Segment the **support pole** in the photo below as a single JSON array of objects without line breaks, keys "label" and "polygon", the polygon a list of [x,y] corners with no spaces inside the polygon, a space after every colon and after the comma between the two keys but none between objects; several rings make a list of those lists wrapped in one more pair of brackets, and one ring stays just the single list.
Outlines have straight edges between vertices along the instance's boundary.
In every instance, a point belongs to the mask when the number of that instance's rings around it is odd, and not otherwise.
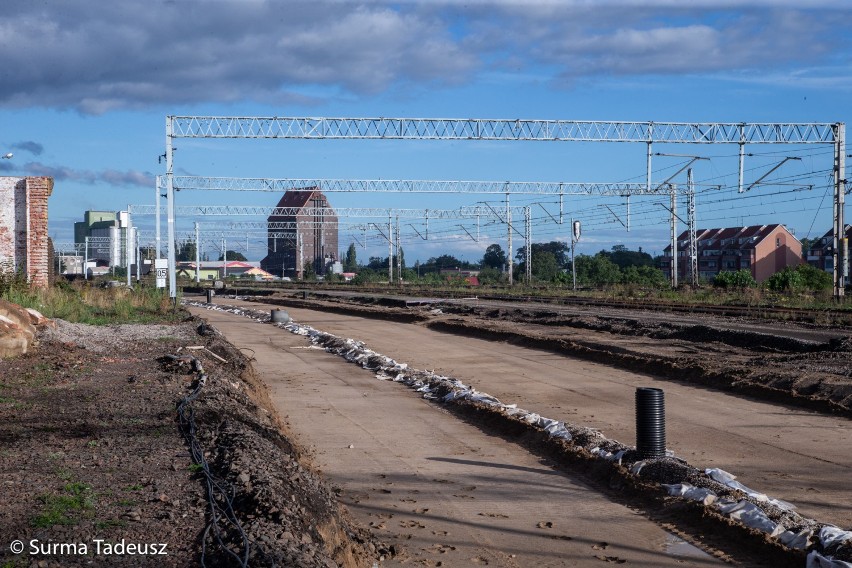
[{"label": "support pole", "polygon": [[88,281],[88,273],[87,269],[89,254],[89,238],[87,235],[84,240],[85,241],[84,246],[84,260],[83,269],[84,279]]},{"label": "support pole", "polygon": [[222,270],[223,268],[223,281],[227,276],[227,255],[226,240],[223,236],[222,239],[223,261]]},{"label": "support pole", "polygon": [[388,284],[391,285],[393,284],[393,255],[394,243],[392,219],[389,216],[388,221],[388,245],[389,249],[388,264]]},{"label": "support pole", "polygon": [[513,286],[513,261],[512,232],[513,231],[511,215],[511,210],[509,200],[509,191],[506,194],[506,216],[507,228],[508,268],[508,280],[509,286]]},{"label": "support pole", "polygon": [[400,230],[399,217],[396,217],[396,233],[395,237],[396,243],[396,254],[397,276],[397,283],[401,286],[403,281],[402,276],[402,266],[400,234]]},{"label": "support pole", "polygon": [[138,228],[134,226],[134,237],[136,265],[136,279],[137,285],[141,278],[141,269],[142,261],[140,251],[139,237]]},{"label": "support pole", "polygon": [[845,171],[845,123],[838,123],[834,125],[835,139],[834,184],[834,194],[833,219],[834,223],[833,232],[833,261],[834,295],[835,299],[841,299],[845,294],[845,282],[844,273],[848,273],[848,260],[844,255],[842,249],[846,235],[844,216],[846,186]]},{"label": "support pole", "polygon": [[155,259],[160,259],[162,253],[161,230],[161,177],[157,176],[155,183]]},{"label": "support pole", "polygon": [[671,225],[671,248],[672,252],[671,271],[671,285],[673,289],[676,289],[678,285],[678,265],[677,260],[678,256],[677,239],[677,217],[676,210],[677,204],[676,195],[677,195],[675,186],[669,183],[670,195]]},{"label": "support pole", "polygon": [[744,151],[745,145],[745,125],[741,124],[739,128],[740,135],[739,150],[738,186],[738,192],[741,193],[744,191],[744,159],[745,155]]},{"label": "support pole", "polygon": [[531,216],[530,207],[528,206],[524,208],[525,228],[525,272],[526,284],[529,286],[532,282],[532,268],[531,270],[532,258],[531,221]]},{"label": "support pole", "polygon": [[132,252],[133,251],[132,232],[133,229],[131,217],[128,211],[128,223],[125,229],[125,249],[126,271],[126,283],[129,288],[131,285]]},{"label": "support pole", "polygon": [[173,166],[173,116],[166,116],[166,164],[167,218],[168,254],[169,292],[170,298],[176,300],[177,296],[176,285],[175,217]]},{"label": "support pole", "polygon": [[197,284],[200,283],[200,246],[199,223],[197,222],[194,223],[195,233],[195,264],[196,262],[195,271],[195,280]]},{"label": "support pole", "polygon": [[698,284],[698,269],[697,246],[696,212],[695,205],[695,194],[693,178],[693,170],[691,168],[687,170],[687,195],[689,247],[690,275],[690,282],[693,288],[696,288]]},{"label": "support pole", "polygon": [[648,137],[647,146],[647,150],[646,179],[646,190],[651,192],[652,186],[652,151],[653,129],[653,123],[649,123]]},{"label": "support pole", "polygon": [[298,234],[298,238],[299,242],[298,247],[299,248],[298,255],[298,280],[304,280],[304,236],[301,230]]}]

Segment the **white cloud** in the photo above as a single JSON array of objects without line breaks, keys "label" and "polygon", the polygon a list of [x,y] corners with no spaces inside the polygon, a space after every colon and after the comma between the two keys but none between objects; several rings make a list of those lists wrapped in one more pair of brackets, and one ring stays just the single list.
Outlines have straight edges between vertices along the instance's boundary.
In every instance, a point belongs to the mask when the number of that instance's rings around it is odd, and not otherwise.
[{"label": "white cloud", "polygon": [[5,54],[0,85],[0,104],[16,107],[38,106],[72,108],[91,115],[121,108],[251,100],[273,103],[310,103],[310,98],[293,92],[307,85],[333,85],[354,93],[374,93],[409,83],[452,83],[460,80],[478,65],[475,56],[463,53],[440,20],[383,6],[320,2],[246,2],[240,1],[94,4],[85,0],[67,0],[54,9],[36,7],[30,2],[21,0],[4,7],[4,18],[0,26],[0,46]]},{"label": "white cloud", "polygon": [[484,73],[572,81],[590,77],[748,72],[749,77],[779,73],[798,66],[826,65],[826,59],[843,60],[850,44],[836,22],[848,20],[852,10],[821,1],[784,2],[724,0],[693,2],[620,0],[602,2],[541,0],[535,2],[505,1],[383,2],[240,0],[94,3],[84,0],[40,4],[27,0],[6,0],[0,30],[3,65],[0,71],[0,106],[69,108],[94,115],[117,109],[254,101],[276,105],[321,103],[330,96],[358,97],[476,81]]}]

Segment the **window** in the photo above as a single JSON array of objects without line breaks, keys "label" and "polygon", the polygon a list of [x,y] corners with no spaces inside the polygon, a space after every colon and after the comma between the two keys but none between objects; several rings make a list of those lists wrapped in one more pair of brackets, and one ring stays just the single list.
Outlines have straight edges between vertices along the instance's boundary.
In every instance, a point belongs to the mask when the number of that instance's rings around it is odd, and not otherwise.
[{"label": "window", "polygon": [[781,240],[780,236],[778,237],[776,237],[776,247],[780,247],[781,245]]}]

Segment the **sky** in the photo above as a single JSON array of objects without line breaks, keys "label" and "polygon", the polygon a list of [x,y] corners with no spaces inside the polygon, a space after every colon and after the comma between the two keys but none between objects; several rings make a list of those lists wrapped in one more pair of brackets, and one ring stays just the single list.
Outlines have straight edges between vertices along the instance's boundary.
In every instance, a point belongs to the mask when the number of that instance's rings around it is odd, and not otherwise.
[{"label": "sky", "polygon": [[[88,209],[114,211],[155,203],[155,176],[165,173],[165,116],[220,116],[478,118],[678,122],[846,122],[852,93],[852,47],[844,25],[852,16],[851,1],[626,0],[373,2],[244,0],[92,1],[88,0],[4,0],[0,22],[0,155],[12,152],[12,159],[0,159],[0,176],[47,175],[56,180],[49,206],[49,232],[59,244],[73,241],[73,225]],[[175,174],[216,177],[601,182],[646,181],[645,144],[491,141],[257,140],[176,139]],[[832,227],[831,146],[747,146],[745,184],[757,180],[786,157],[793,157],[748,192],[737,193],[737,147],[660,145],[653,152],[708,157],[693,164],[698,228],[784,223],[800,238],[820,236]],[[530,206],[533,242],[570,239],[570,218],[584,223],[577,252],[589,254],[621,244],[659,254],[669,241],[668,196],[630,199],[615,197],[566,196],[562,203],[548,195],[512,195],[512,205]],[[444,254],[477,261],[492,242],[507,248],[507,225],[486,219],[476,222],[430,222],[427,240],[425,220],[408,220],[400,228],[407,263]],[[505,203],[502,196],[469,194],[331,193],[328,198],[335,208],[365,207],[447,209],[486,202],[495,207]],[[275,205],[281,194],[260,192],[182,191],[175,197],[178,205]],[[183,217],[177,219],[178,236],[186,236],[198,220],[211,256],[222,241],[215,231],[230,223],[264,218]],[[388,254],[387,243],[377,229],[341,231],[340,249],[357,242],[359,260]],[[230,238],[226,246],[259,261],[267,248],[261,233]],[[666,180],[689,161],[681,156],[654,156],[652,179]],[[153,241],[153,217],[135,216],[144,240]],[[522,244],[523,227],[515,222],[514,249]],[[371,221],[354,217],[341,222],[357,226]],[[685,171],[671,181],[685,185]],[[680,199],[678,213],[685,220],[685,204]]]}]

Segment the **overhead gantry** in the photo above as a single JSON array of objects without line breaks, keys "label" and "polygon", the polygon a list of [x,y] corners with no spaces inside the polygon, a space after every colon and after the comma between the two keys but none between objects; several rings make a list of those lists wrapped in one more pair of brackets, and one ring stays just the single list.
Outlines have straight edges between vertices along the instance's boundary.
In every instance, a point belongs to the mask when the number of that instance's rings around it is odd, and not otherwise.
[{"label": "overhead gantry", "polygon": [[617,142],[644,143],[646,147],[647,169],[645,191],[653,190],[651,169],[654,144],[726,144],[739,146],[739,185],[742,190],[745,153],[745,146],[749,144],[830,144],[834,146],[834,248],[834,293],[836,297],[843,296],[846,275],[841,267],[849,264],[840,251],[844,232],[845,166],[845,123],[713,123],[598,121],[515,119],[371,118],[257,117],[166,116],[166,171],[165,176],[169,249],[169,278],[170,296],[176,297],[174,246],[175,187],[173,142],[175,138],[343,139],[404,140],[435,140],[577,142]]}]

